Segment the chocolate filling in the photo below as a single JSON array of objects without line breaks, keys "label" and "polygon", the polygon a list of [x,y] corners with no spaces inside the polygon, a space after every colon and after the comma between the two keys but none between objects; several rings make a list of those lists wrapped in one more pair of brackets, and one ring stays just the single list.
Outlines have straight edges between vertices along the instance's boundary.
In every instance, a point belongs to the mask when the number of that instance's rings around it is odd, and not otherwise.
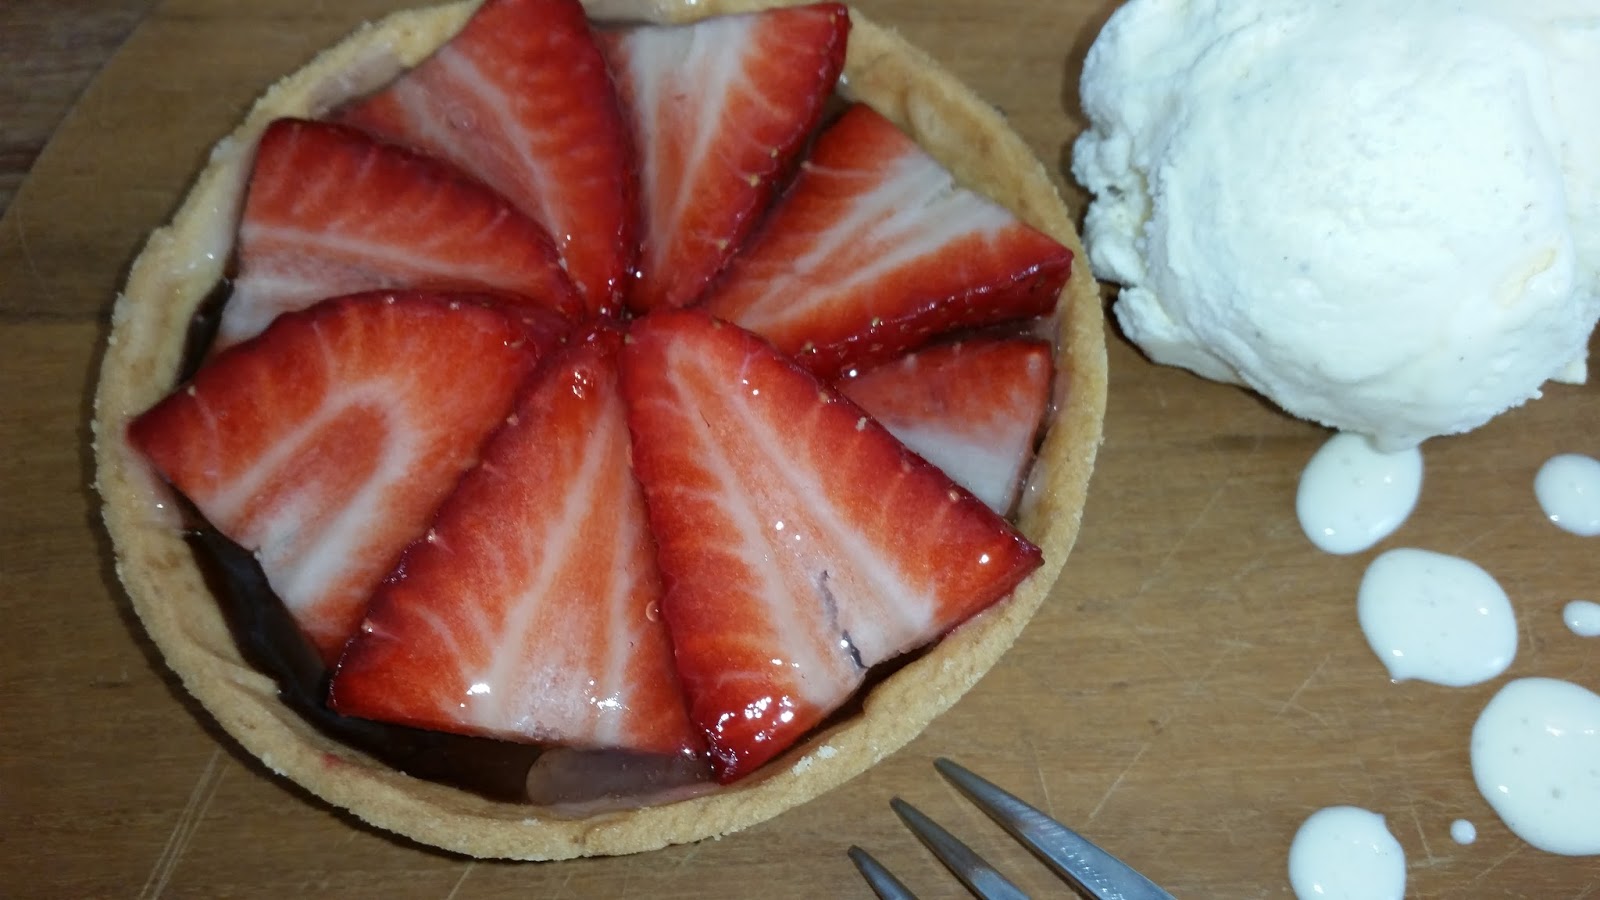
[{"label": "chocolate filling", "polygon": [[[277,681],[281,701],[324,735],[360,751],[405,774],[463,789],[493,800],[561,808],[574,815],[646,805],[653,801],[680,799],[712,786],[705,758],[550,747],[406,727],[341,715],[326,707],[329,673],[283,603],[274,593],[253,554],[214,529],[190,507],[185,511],[196,524],[184,533],[245,661]],[[849,701],[826,718],[812,734],[824,731],[862,713],[864,697],[878,684],[927,652],[925,647],[875,667]]]},{"label": "chocolate filling", "polygon": [[185,534],[245,660],[277,681],[281,701],[324,734],[365,753],[406,774],[459,787],[498,801],[528,802],[528,772],[543,750],[537,746],[398,726],[340,715],[325,706],[329,674],[281,601],[271,589],[254,555],[206,524]]}]

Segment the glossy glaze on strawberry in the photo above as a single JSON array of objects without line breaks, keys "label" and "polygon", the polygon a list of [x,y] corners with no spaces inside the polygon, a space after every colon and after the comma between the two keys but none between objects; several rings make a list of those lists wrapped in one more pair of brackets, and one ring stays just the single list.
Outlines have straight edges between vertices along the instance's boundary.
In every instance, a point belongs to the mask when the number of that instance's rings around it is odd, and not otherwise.
[{"label": "glossy glaze on strawberry", "polygon": [[[898,358],[936,337],[1052,313],[1071,260],[1066,249],[955,182],[907,137],[865,106],[849,109],[797,166],[841,69],[850,17],[840,4],[785,8],[670,27],[636,26],[592,33],[572,0],[488,0],[455,38],[389,86],[335,113],[347,126],[284,120],[266,130],[239,234],[239,284],[224,313],[224,345],[296,305],[258,337],[215,355],[194,382],[136,421],[129,437],[219,530],[258,553],[268,578],[326,662],[339,661],[328,702],[339,713],[445,732],[559,747],[550,767],[598,776],[614,759],[646,757],[653,772],[735,782],[784,752],[849,700],[873,667],[926,645],[1007,595],[1042,562],[1040,552],[1003,518],[1027,469],[1051,385],[1048,344],[984,339]],[[374,315],[358,300],[307,297],[358,280],[497,288],[493,301],[396,298]],[[385,315],[413,325],[410,337],[309,347],[305,334],[380,322]],[[235,403],[260,437],[210,444],[206,429]],[[453,338],[497,317],[510,327],[498,349]],[[584,323],[584,341],[553,351],[566,317]],[[465,417],[448,441],[429,429],[457,414]],[[842,371],[882,363],[841,388],[830,387]],[[422,456],[415,473],[396,474],[402,450]],[[564,265],[544,231],[519,205],[557,231]],[[771,215],[766,206],[798,165],[798,174]]]},{"label": "glossy glaze on strawberry", "polygon": [[547,229],[590,313],[618,313],[637,250],[638,211],[631,149],[609,73],[579,0],[489,0],[474,15],[462,31],[426,60],[376,94],[341,110],[339,120],[449,161],[488,184]]},{"label": "glossy glaze on strawberry", "polygon": [[621,334],[607,328],[557,353],[542,368],[508,423],[486,446],[481,463],[455,488],[424,537],[414,542],[373,600],[360,631],[346,649],[330,687],[331,706],[341,713],[445,731],[590,748],[616,748],[665,754],[703,752],[704,741],[687,717],[665,628],[658,613],[661,587],[641,493],[629,464],[629,436],[615,368]]},{"label": "glossy glaze on strawberry", "polygon": [[542,227],[511,207],[505,199],[446,163],[397,146],[381,143],[353,129],[316,121],[286,119],[273,122],[262,136],[250,178],[237,244],[238,274],[219,326],[217,349],[256,335],[276,316],[332,296],[370,290],[501,291],[528,303],[575,316],[583,309]]},{"label": "glossy glaze on strawberry", "polygon": [[1051,346],[1041,340],[982,338],[932,347],[841,381],[838,388],[910,448],[946,473],[1001,515],[1010,514],[1031,462],[1050,399],[1053,363]]},{"label": "glossy glaze on strawberry", "polygon": [[955,183],[953,176],[889,121],[866,105],[856,104],[819,136],[806,162],[763,226],[715,285],[704,306],[710,313],[759,333],[824,378],[832,378],[852,366],[867,366],[893,359],[943,333],[1051,313],[1070,271],[1071,252],[994,202]]},{"label": "glossy glaze on strawberry", "polygon": [[874,665],[921,646],[1008,594],[1041,560],[1039,550],[964,489],[899,443],[877,422],[758,337],[695,311],[654,314],[633,327],[621,367],[637,476],[643,486],[666,590],[662,603],[692,715],[706,732],[720,779],[734,781],[785,749],[849,697]]},{"label": "glossy glaze on strawberry", "polygon": [[219,353],[184,386],[129,424],[128,439],[219,531],[257,555],[267,579],[326,661],[333,661],[356,629],[370,596],[477,455],[483,439],[502,423],[515,393],[541,356],[565,333],[565,322],[546,312],[430,294],[365,294],[331,300],[280,317],[259,336]]},{"label": "glossy glaze on strawberry", "polygon": [[629,302],[635,311],[684,307],[696,301],[712,277],[725,265],[766,208],[777,185],[817,123],[842,69],[849,26],[848,10],[840,3],[823,4],[706,19],[681,26],[640,26],[602,34],[602,44],[613,71],[638,154],[643,218],[637,280]]}]

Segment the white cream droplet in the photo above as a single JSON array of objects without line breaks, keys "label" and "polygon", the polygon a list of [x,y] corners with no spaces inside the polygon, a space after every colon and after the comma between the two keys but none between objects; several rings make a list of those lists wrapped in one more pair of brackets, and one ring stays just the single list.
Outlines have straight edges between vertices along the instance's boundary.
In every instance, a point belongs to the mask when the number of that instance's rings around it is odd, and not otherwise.
[{"label": "white cream droplet", "polygon": [[1403,897],[1406,873],[1403,849],[1386,827],[1383,816],[1357,807],[1339,806],[1318,810],[1303,823],[1295,835],[1289,853],[1289,875],[1292,888],[1299,900],[1399,900]]},{"label": "white cream droplet", "polygon": [[1537,473],[1534,483],[1535,494],[1542,509],[1551,522],[1566,531],[1585,537],[1600,535],[1600,460],[1578,454],[1561,454],[1548,459]]},{"label": "white cream droplet", "polygon": [[1589,601],[1576,600],[1568,603],[1563,610],[1563,619],[1568,628],[1575,634],[1581,637],[1600,637],[1600,604]]},{"label": "white cream droplet", "polygon": [[1456,843],[1464,845],[1472,844],[1476,839],[1477,834],[1475,826],[1469,821],[1462,819],[1457,819],[1452,822],[1450,830],[1451,836]]},{"label": "white cream droplet", "polygon": [[1478,789],[1512,832],[1528,843],[1547,852],[1565,855],[1600,855],[1600,696],[1578,685],[1549,678],[1523,678],[1507,683],[1482,711],[1474,727],[1471,740],[1472,769]]},{"label": "white cream droplet", "polygon": [[1424,466],[1419,448],[1393,453],[1381,453],[1364,436],[1340,433],[1326,442],[1310,460],[1301,476],[1296,499],[1296,512],[1304,533],[1320,549],[1333,554],[1349,554],[1368,549],[1398,529],[1414,509],[1420,493]]},{"label": "white cream droplet", "polygon": [[1504,672],[1515,657],[1517,641],[1516,621],[1508,596],[1492,576],[1468,560],[1414,548],[1398,548],[1378,556],[1367,569],[1358,592],[1358,617],[1367,641],[1396,681],[1415,679],[1452,687],[1481,683]]}]

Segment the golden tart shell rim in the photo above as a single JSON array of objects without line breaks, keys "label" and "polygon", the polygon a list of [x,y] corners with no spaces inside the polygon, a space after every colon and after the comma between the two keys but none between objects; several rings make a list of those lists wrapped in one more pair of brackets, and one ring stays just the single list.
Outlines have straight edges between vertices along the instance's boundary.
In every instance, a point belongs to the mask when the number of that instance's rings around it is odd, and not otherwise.
[{"label": "golden tart shell rim", "polygon": [[[1043,550],[1045,563],[1006,600],[965,625],[871,690],[858,714],[805,741],[745,780],[700,797],[657,806],[571,818],[530,806],[491,801],[458,789],[409,777],[323,735],[279,700],[275,681],[244,662],[172,510],[169,493],[125,440],[126,423],[174,388],[190,321],[227,264],[252,150],[267,122],[283,116],[315,116],[414,65],[460,28],[477,4],[463,2],[397,13],[363,27],[269,89],[232,134],[220,141],[171,222],[151,235],[116,302],[94,409],[96,479],[121,581],[141,622],[183,685],[230,736],[271,770],[372,825],[430,845],[476,857],[539,860],[634,853],[726,834],[766,820],[851,779],[917,736],[935,716],[952,706],[998,660],[1051,592],[1077,536],[1103,420],[1107,380],[1102,308],[1080,241],[1050,175],[1001,115],[923,53],[854,10],[842,91],[891,118],[968,185],[984,193],[1071,248],[1076,260],[1056,315],[1058,406],[1024,496],[1018,526]],[[659,0],[643,10],[592,0],[592,15],[678,21],[781,4],[748,0]]]}]

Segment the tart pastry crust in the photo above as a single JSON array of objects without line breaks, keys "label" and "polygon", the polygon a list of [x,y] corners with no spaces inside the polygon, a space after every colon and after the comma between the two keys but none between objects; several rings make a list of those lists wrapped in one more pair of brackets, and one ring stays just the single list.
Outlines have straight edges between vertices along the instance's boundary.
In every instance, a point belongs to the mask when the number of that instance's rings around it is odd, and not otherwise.
[{"label": "tart pastry crust", "polygon": [[[533,806],[495,802],[455,788],[406,776],[322,734],[279,701],[276,682],[244,661],[185,539],[169,491],[126,443],[126,423],[173,389],[182,362],[189,321],[225,272],[255,143],[268,122],[282,116],[319,116],[346,99],[375,89],[421,59],[459,30],[477,4],[467,2],[398,13],[361,29],[267,91],[236,130],[218,144],[172,222],[152,234],[116,303],[93,414],[98,485],[122,581],[145,628],[188,690],[231,736],[272,770],[378,827],[470,856],[542,860],[633,853],[720,835],[754,825],[836,787],[904,745],[966,692],[1000,658],[1048,595],[1075,541],[1101,431],[1107,378],[1101,305],[1081,244],[1049,174],[1001,116],[925,55],[855,11],[841,93],[869,104],[895,122],[967,185],[988,195],[1072,249],[1076,262],[1056,313],[1058,408],[1024,493],[1018,527],[1044,551],[1045,563],[1011,597],[962,626],[925,654],[870,690],[858,714],[808,739],[749,778],[705,795],[669,804],[575,818]],[[740,0],[589,0],[595,19],[678,21],[781,4]]]}]

